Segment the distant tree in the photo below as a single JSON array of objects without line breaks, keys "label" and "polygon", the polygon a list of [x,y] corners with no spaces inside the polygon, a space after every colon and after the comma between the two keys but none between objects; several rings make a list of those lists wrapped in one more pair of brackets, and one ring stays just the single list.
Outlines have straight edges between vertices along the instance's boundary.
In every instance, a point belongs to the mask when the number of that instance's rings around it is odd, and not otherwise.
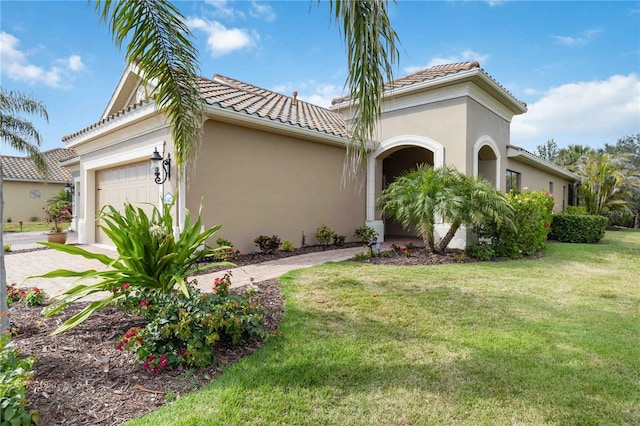
[{"label": "distant tree", "polygon": [[591,152],[585,156],[576,164],[575,171],[581,178],[580,193],[582,202],[590,214],[602,214],[609,211],[628,209],[632,208],[634,195],[640,190],[640,175],[633,167],[625,156],[613,157],[607,154],[595,152]]},{"label": "distant tree", "polygon": [[558,155],[558,147],[554,140],[555,139],[550,139],[543,145],[537,145],[537,153],[539,157],[550,162],[555,162]]},{"label": "distant tree", "polygon": [[[46,174],[47,170],[47,164],[44,157],[40,152],[41,138],[40,134],[30,121],[23,118],[22,114],[35,115],[48,120],[48,116],[45,106],[39,101],[27,95],[12,91],[7,92],[4,88],[0,87],[0,139],[2,144],[6,144],[15,150],[27,153],[33,161],[36,167],[41,173]],[[7,295],[6,269],[4,259],[4,244],[2,234],[0,231],[0,333],[6,331],[9,325]],[[3,196],[3,176],[2,165],[0,161],[0,224],[4,223],[3,214],[4,201]]]},{"label": "distant tree", "polygon": [[[631,166],[636,173],[640,173],[640,134],[630,135],[619,139],[615,145],[605,144],[603,152],[613,156],[625,156]],[[634,224],[634,228],[640,229],[640,187],[634,193],[632,197],[631,208],[635,217]]]},{"label": "distant tree", "polygon": [[576,166],[580,159],[592,151],[591,147],[585,145],[575,144],[571,144],[566,147],[559,150],[555,159],[555,163],[571,171],[575,170]]}]

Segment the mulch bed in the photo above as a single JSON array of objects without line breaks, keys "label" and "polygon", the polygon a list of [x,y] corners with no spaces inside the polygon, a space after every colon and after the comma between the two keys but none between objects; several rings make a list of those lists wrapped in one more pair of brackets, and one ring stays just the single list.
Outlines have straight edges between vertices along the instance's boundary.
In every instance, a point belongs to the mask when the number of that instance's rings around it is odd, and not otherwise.
[{"label": "mulch bed", "polygon": [[[147,373],[135,360],[135,354],[114,349],[117,341],[129,328],[144,325],[143,319],[126,314],[115,308],[106,308],[98,311],[82,324],[68,332],[53,337],[48,335],[68,318],[87,305],[81,302],[69,306],[61,316],[49,318],[41,324],[43,307],[26,307],[20,303],[14,303],[10,308],[11,321],[18,327],[18,335],[13,339],[22,356],[34,356],[38,359],[34,365],[35,377],[28,390],[29,408],[37,410],[41,416],[41,425],[117,425],[149,412],[205,385],[224,372],[225,368],[260,348],[264,342],[253,339],[235,346],[219,345],[216,349],[215,364],[205,369],[176,372]],[[459,250],[452,250],[443,255],[426,254],[423,248],[415,248],[409,253],[401,254],[391,251],[388,256],[373,257],[362,262],[374,264],[407,265],[428,265],[476,261]],[[260,288],[258,294],[267,312],[264,322],[267,332],[276,331],[284,310],[284,301],[277,279],[254,284]],[[290,253],[280,252],[271,255],[259,254],[238,256],[232,260],[239,266],[322,250],[319,246],[309,246]],[[110,356],[110,370],[107,376],[101,371],[100,358],[104,356]],[[235,291],[246,290],[242,286]]]}]

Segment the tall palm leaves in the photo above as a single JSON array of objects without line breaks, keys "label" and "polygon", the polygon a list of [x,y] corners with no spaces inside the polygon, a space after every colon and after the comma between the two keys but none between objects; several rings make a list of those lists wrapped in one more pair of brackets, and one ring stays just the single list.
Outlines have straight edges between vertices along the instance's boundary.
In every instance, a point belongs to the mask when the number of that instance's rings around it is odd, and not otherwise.
[{"label": "tall palm leaves", "polygon": [[135,64],[142,70],[144,80],[158,84],[155,99],[156,104],[168,117],[175,145],[177,165],[182,169],[194,161],[200,139],[200,131],[203,120],[203,107],[197,82],[198,68],[197,50],[191,40],[191,34],[185,23],[185,19],[176,7],[166,0],[130,0],[124,1],[96,0],[96,8],[100,13],[102,22],[107,22],[115,44],[120,47],[125,40],[128,42],[125,56],[129,64]]},{"label": "tall palm leaves", "polygon": [[[444,252],[460,226],[484,223],[491,221],[501,224],[505,222],[510,223],[512,212],[505,198],[488,182],[466,176],[450,166],[435,169],[421,164],[417,169],[403,174],[384,190],[379,201],[380,208],[386,213],[396,218],[406,228],[415,228],[427,247],[434,252]],[[435,224],[439,217],[449,221],[451,226],[436,248],[435,239]]]},{"label": "tall palm leaves", "polygon": [[577,164],[576,172],[581,178],[580,193],[584,204],[590,214],[601,214],[607,211],[626,208],[630,201],[634,191],[640,190],[640,177],[633,169],[624,156],[614,157],[600,153],[589,153]]},{"label": "tall palm leaves", "polygon": [[350,141],[347,147],[347,156],[345,160],[345,171],[347,176],[354,177],[365,159],[369,142],[375,139],[375,129],[381,110],[380,106],[385,88],[385,81],[393,81],[393,66],[398,58],[398,51],[396,47],[397,35],[391,26],[387,12],[388,0],[360,0],[356,1],[332,0],[331,5],[336,21],[342,24],[342,32],[347,46],[348,78],[346,83],[350,91],[350,100],[354,113],[350,129]]},{"label": "tall palm leaves", "polygon": [[575,171],[577,164],[581,159],[592,151],[590,147],[588,146],[577,144],[573,144],[559,150],[555,159],[555,163],[571,171]]},{"label": "tall palm leaves", "polygon": [[[43,156],[39,151],[41,140],[40,134],[30,122],[23,118],[21,114],[36,115],[48,120],[48,116],[45,106],[40,102],[31,97],[21,93],[12,91],[7,92],[4,88],[0,88],[0,140],[16,150],[24,152],[30,155],[39,171],[46,173],[47,165]],[[7,329],[9,324],[7,300],[6,273],[4,258],[4,246],[2,234],[0,231],[0,334]],[[0,163],[0,223],[3,223],[3,208],[4,204],[2,186],[3,173],[1,161]]]}]

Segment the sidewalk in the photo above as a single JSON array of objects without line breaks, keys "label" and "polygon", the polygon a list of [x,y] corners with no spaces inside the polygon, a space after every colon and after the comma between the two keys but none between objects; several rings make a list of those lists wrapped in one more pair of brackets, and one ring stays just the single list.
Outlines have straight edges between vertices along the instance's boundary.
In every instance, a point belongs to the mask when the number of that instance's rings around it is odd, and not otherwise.
[{"label": "sidewalk", "polygon": [[[5,262],[7,273],[7,283],[20,286],[37,287],[42,289],[50,296],[71,287],[74,283],[75,278],[58,278],[52,279],[36,278],[25,281],[28,276],[41,275],[56,269],[68,269],[78,271],[82,271],[90,269],[107,269],[100,262],[79,256],[74,256],[50,249],[19,253],[5,253]],[[285,258],[237,268],[229,269],[232,273],[232,288],[250,283],[252,278],[256,282],[276,278],[292,270],[310,267],[327,262],[336,262],[350,259],[356,254],[367,250],[362,247],[350,248],[324,251]],[[200,290],[207,292],[211,291],[214,279],[223,276],[226,271],[221,271],[214,273],[196,276]],[[116,252],[103,248],[92,246],[80,246],[89,251],[106,254],[112,257],[116,257]],[[42,247],[37,244],[31,244],[35,247]],[[11,248],[16,250],[17,244]],[[101,298],[97,294],[95,299]]]}]

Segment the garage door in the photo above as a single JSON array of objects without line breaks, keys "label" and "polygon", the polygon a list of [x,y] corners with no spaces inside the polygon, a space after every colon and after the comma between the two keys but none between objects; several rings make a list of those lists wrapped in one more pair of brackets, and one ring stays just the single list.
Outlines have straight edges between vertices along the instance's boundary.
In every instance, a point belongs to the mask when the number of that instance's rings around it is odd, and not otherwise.
[{"label": "garage door", "polygon": [[[122,212],[126,201],[142,208],[149,214],[153,207],[145,203],[157,205],[159,198],[159,186],[154,182],[148,161],[96,171],[96,214],[105,206],[110,205]],[[112,243],[101,230],[96,222],[96,242],[110,244]]]}]

